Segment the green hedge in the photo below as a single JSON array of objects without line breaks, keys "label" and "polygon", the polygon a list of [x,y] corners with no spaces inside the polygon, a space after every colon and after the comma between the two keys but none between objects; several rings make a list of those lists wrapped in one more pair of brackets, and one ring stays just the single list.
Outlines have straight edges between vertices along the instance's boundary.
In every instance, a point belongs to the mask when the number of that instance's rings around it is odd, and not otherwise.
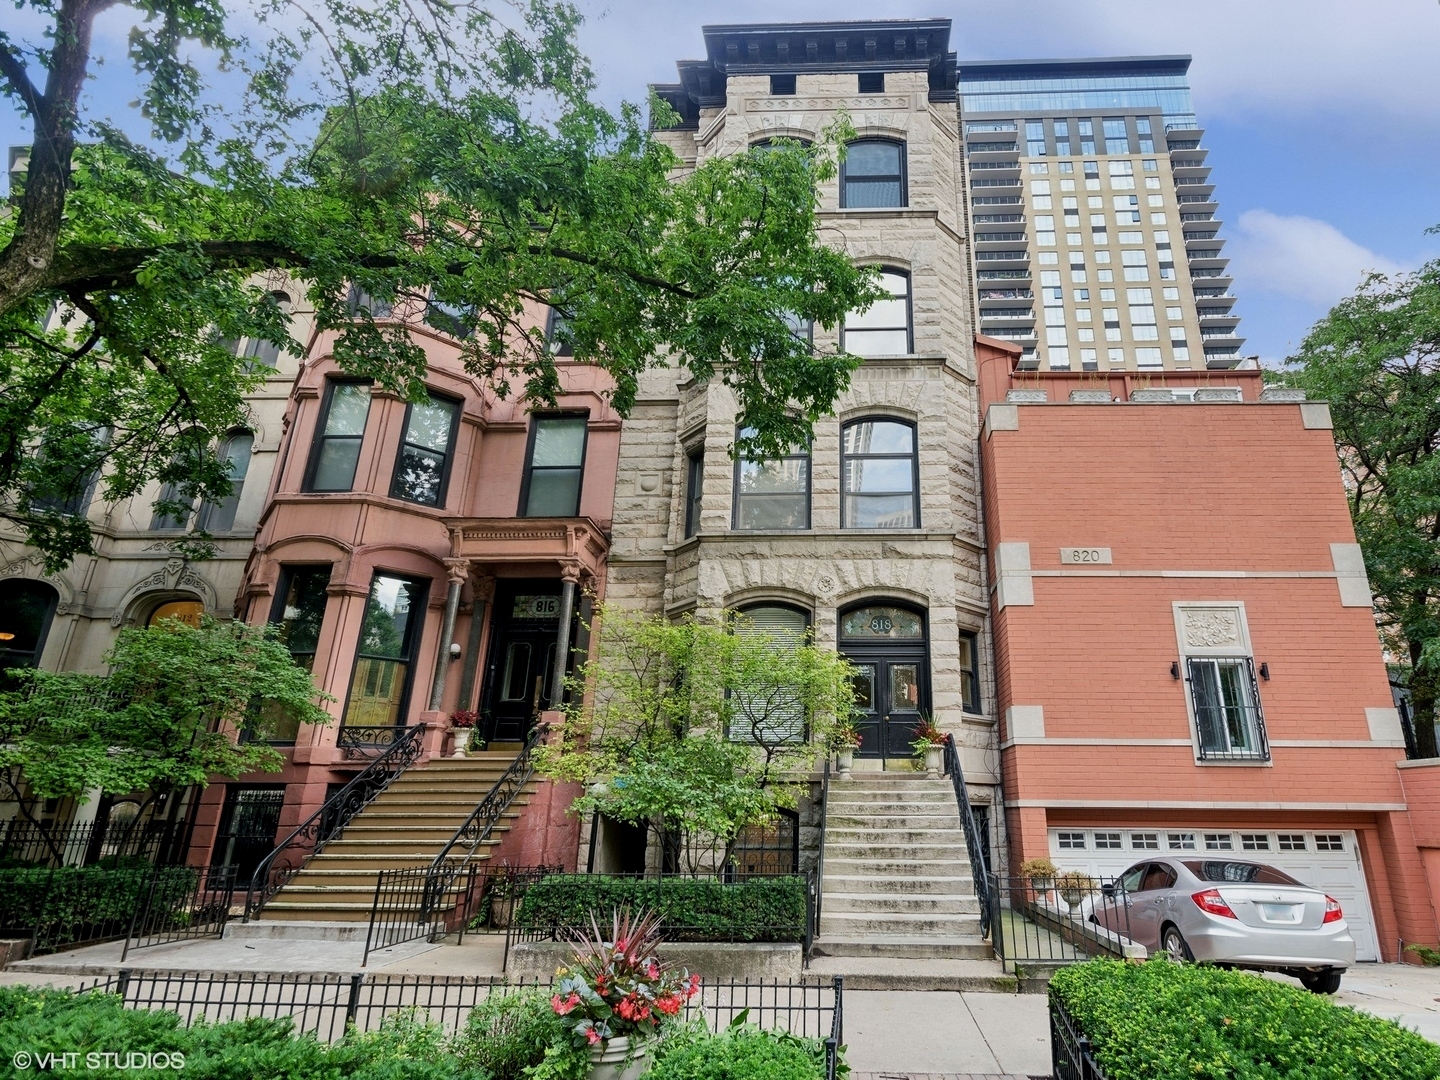
[{"label": "green hedge", "polygon": [[516,916],[519,927],[530,931],[588,926],[591,912],[596,912],[603,925],[613,909],[624,906],[655,909],[662,915],[662,934],[667,940],[695,942],[802,942],[806,925],[805,879],[797,876],[754,878],[736,882],[681,878],[636,879],[581,875],[556,875],[542,879],[527,889]]},{"label": "green hedge", "polygon": [[[825,1076],[825,1049],[821,1040],[800,1038],[784,1032],[764,1031],[751,1026],[740,1026],[713,1035],[692,1030],[662,1042],[655,1053],[655,1062],[643,1080],[822,1080]],[[848,1074],[848,1068],[844,1068],[840,1075]]]},{"label": "green hedge", "polygon": [[[307,1035],[296,1035],[290,1020],[257,1019],[183,1027],[177,1013],[124,1009],[117,996],[0,986],[0,1047],[4,1047],[4,1066],[13,1066],[17,1052],[32,1055],[27,1070],[16,1069],[15,1076],[44,1075],[39,1058],[50,1053],[77,1053],[74,1067],[53,1069],[58,1076],[71,1074],[104,1080],[166,1076],[200,1080],[341,1080],[493,1080],[488,1070],[463,1066],[452,1054],[440,1026],[420,1023],[403,1013],[389,1019],[379,1032],[351,1036],[331,1047]],[[183,1068],[128,1069],[86,1066],[88,1053],[183,1054]]]},{"label": "green hedge", "polygon": [[[37,947],[51,947],[125,932],[136,909],[143,901],[154,869],[148,866],[115,868],[89,866],[56,868],[0,869],[0,928],[30,931],[38,928]],[[198,870],[188,867],[162,867],[156,891],[157,904],[178,906],[186,900],[198,879]]]},{"label": "green hedge", "polygon": [[1140,965],[1097,959],[1057,971],[1050,984],[1051,999],[1060,1003],[1092,1043],[1094,1056],[1109,1080],[1432,1080],[1440,1076],[1440,1048],[1393,1022],[1337,1005],[1306,991],[1249,973],[1173,963],[1159,959]]}]

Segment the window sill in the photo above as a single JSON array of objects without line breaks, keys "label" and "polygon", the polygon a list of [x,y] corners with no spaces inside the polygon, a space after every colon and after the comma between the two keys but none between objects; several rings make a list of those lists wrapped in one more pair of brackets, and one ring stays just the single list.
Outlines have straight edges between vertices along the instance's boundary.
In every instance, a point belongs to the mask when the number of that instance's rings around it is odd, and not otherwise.
[{"label": "window sill", "polygon": [[1217,759],[1202,759],[1196,756],[1195,765],[1202,768],[1217,767],[1266,768],[1273,767],[1273,758]]}]

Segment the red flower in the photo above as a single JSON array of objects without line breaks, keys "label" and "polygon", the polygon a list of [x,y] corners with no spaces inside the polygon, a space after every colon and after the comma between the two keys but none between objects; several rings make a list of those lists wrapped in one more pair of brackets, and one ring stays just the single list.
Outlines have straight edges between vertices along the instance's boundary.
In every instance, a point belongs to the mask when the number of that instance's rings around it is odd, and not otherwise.
[{"label": "red flower", "polygon": [[700,976],[697,974],[692,974],[685,986],[685,998],[693,997],[698,990],[700,985]]},{"label": "red flower", "polygon": [[552,996],[551,1003],[553,1011],[558,1015],[565,1015],[572,1011],[579,1004],[581,999],[577,993],[572,992],[568,997],[562,1000],[558,994]]},{"label": "red flower", "polygon": [[657,999],[655,1003],[655,1008],[660,1012],[668,1016],[674,1016],[678,1014],[681,1008],[682,1003],[678,996],[672,994],[663,996]]},{"label": "red flower", "polygon": [[601,1036],[597,1033],[595,1029],[591,1028],[586,1031],[586,1038],[591,1045],[597,1045],[602,1042]]},{"label": "red flower", "polygon": [[652,980],[660,978],[660,970],[657,963],[652,960],[647,969],[646,972],[647,977]]}]

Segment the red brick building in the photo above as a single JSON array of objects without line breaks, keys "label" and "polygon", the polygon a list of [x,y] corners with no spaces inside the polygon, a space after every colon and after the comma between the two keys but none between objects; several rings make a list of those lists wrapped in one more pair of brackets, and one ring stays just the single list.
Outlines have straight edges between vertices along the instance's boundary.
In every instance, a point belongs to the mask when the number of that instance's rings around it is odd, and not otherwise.
[{"label": "red brick building", "polygon": [[1396,959],[1400,941],[1436,941],[1440,850],[1422,856],[1415,830],[1438,836],[1440,813],[1412,814],[1406,792],[1440,806],[1440,786],[1427,770],[1403,769],[1404,744],[1376,634],[1369,594],[1338,471],[1327,406],[1262,389],[1260,371],[1173,373],[1152,379],[1132,373],[1014,372],[1018,348],[982,337],[977,344],[984,425],[981,441],[1003,783],[1012,872],[1025,859],[1047,855],[1060,866],[1113,876],[1151,851],[1225,851],[1281,866],[1338,897],[1355,930],[1359,959]]}]

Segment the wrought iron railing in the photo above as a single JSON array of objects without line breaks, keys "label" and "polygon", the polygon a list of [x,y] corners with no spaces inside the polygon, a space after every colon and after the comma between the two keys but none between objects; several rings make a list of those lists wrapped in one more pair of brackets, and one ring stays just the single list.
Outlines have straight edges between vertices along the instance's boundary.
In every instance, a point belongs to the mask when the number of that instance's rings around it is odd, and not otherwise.
[{"label": "wrought iron railing", "polygon": [[424,724],[418,724],[402,730],[401,736],[306,820],[289,834],[259,863],[248,885],[245,903],[245,921],[258,917],[264,906],[300,869],[309,858],[324,849],[365,806],[371,802],[420,757],[423,751]]},{"label": "wrought iron railing", "polygon": [[523,748],[429,865],[378,873],[367,935],[366,955],[374,949],[441,934],[466,925],[481,896],[472,859],[534,774],[534,750],[545,731],[539,724],[531,732]]},{"label": "wrought iron railing", "polygon": [[188,823],[159,820],[140,822],[133,819],[112,820],[100,829],[93,823],[57,825],[37,823],[15,817],[0,827],[0,864],[27,864],[39,866],[88,865],[104,859],[142,859],[153,864],[166,865],[184,863]]},{"label": "wrought iron railing", "polygon": [[213,866],[208,868],[195,868],[187,875],[181,876],[157,867],[146,891],[143,904],[137,907],[122,950],[121,963],[134,950],[186,940],[223,937],[235,889],[235,868],[231,866]]},{"label": "wrought iron railing", "polygon": [[405,738],[409,728],[393,725],[343,725],[337,733],[337,746],[348,759],[363,759],[385,751]]},{"label": "wrought iron railing", "polygon": [[955,740],[953,734],[947,734],[944,744],[945,770],[952,780],[965,835],[968,856],[977,897],[980,907],[980,928],[982,936],[989,934],[991,919],[991,907],[986,869],[983,860],[983,840],[972,811]]},{"label": "wrought iron railing", "polygon": [[1092,879],[1083,874],[1069,873],[1052,881],[989,875],[987,885],[992,943],[998,959],[1008,968],[1018,964],[1057,965],[1101,957],[1123,958],[1132,946],[1129,899],[1115,881]]},{"label": "wrought iron railing", "polygon": [[[830,758],[827,751],[822,773],[822,784],[819,810],[820,822],[819,847],[816,872],[811,881],[811,887],[813,891],[813,907],[812,924],[809,944],[813,947],[813,941],[818,935],[822,910],[823,880],[828,813],[831,766]],[[810,956],[807,948],[807,963]]]},{"label": "wrought iron railing", "polygon": [[1083,1033],[1075,1021],[1051,992],[1049,999],[1049,1016],[1052,1052],[1052,1073],[1054,1080],[1105,1080],[1105,1075],[1095,1059],[1091,1042]]}]

